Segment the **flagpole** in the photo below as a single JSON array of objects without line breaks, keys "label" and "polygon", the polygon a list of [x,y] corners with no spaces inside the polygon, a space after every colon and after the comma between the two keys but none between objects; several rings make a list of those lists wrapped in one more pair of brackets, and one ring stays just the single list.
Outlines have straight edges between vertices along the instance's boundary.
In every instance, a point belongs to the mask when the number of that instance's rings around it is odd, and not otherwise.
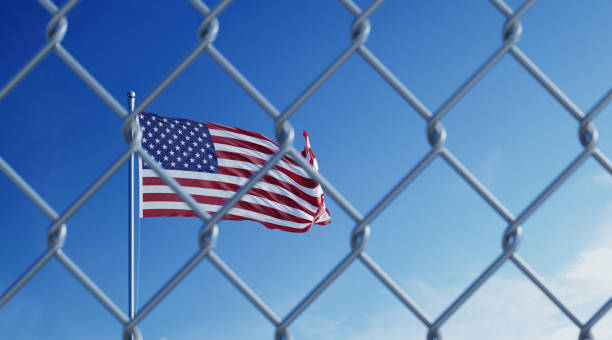
[{"label": "flagpole", "polygon": [[[132,153],[130,157],[129,166],[129,177],[128,181],[129,199],[129,239],[128,243],[129,261],[128,267],[129,273],[129,316],[130,320],[134,320],[134,154]],[[134,111],[135,101],[136,96],[134,91],[128,91],[128,107],[130,113]],[[131,131],[132,135],[136,131]],[[133,333],[130,338],[133,339]]]}]

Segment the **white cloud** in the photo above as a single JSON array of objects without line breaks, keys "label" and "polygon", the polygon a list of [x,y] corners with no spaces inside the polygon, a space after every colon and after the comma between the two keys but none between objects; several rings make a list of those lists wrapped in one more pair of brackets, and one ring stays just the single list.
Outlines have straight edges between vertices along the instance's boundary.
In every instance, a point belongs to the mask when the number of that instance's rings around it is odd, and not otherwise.
[{"label": "white cloud", "polygon": [[[502,340],[527,339],[552,340],[577,339],[579,330],[530,280],[516,270],[516,274],[509,278],[497,273],[491,278],[443,325],[441,332],[445,340],[491,339]],[[612,294],[612,271],[608,269],[612,263],[612,217],[608,222],[601,225],[593,236],[592,241],[570,261],[550,277],[544,278],[551,288],[572,311],[583,311],[577,316],[585,323]],[[368,315],[369,322],[364,331],[341,334],[338,329],[330,330],[334,334],[327,334],[328,338],[347,338],[351,340],[402,339],[412,338],[425,339],[426,328],[417,321],[407,322],[405,309],[395,308]],[[465,287],[452,287],[436,288],[417,280],[408,280],[403,286],[410,286],[409,293],[420,301],[424,310],[434,310],[439,301],[445,301],[447,306]],[[593,334],[596,339],[612,339],[612,323],[608,321],[612,316],[608,315],[593,328]],[[513,265],[507,262],[504,266],[504,272]]]},{"label": "white cloud", "polygon": [[342,324],[344,323],[344,320],[334,320],[327,318],[309,315],[305,315],[301,317],[300,322],[296,325],[299,332],[308,339],[332,340],[337,339],[333,336],[338,333]]},{"label": "white cloud", "polygon": [[[494,276],[463,307],[467,310],[457,314],[457,321],[462,321],[465,328],[482,332],[495,339],[576,339],[578,335],[578,328],[534,285],[525,277],[505,279]],[[586,322],[612,294],[612,272],[608,269],[612,261],[612,219],[598,227],[591,242],[570,261],[551,277],[545,278],[552,290],[570,309],[577,313],[582,322]],[[596,339],[612,339],[612,324],[601,321],[593,332]],[[446,339],[469,339],[476,334],[454,332],[448,327],[448,333],[455,333],[460,336],[447,336]],[[449,326],[456,324],[451,321]]]},{"label": "white cloud", "polygon": [[345,338],[349,340],[372,340],[403,339],[414,339],[425,338],[426,330],[425,326],[421,326],[414,323],[407,322],[405,310],[394,309],[394,310],[383,315],[373,316],[369,317],[367,328],[365,331],[355,332],[357,331],[350,331],[347,337],[336,337],[336,339],[341,339]]},{"label": "white cloud", "polygon": [[563,274],[564,278],[569,281],[581,281],[588,285],[600,288],[605,288],[609,291],[612,291],[612,271],[606,269],[612,262],[612,248],[608,247],[597,247],[599,248],[584,250],[578,255],[575,261],[568,266]]},{"label": "white cloud", "polygon": [[[580,310],[585,310],[585,317],[590,317],[603,302],[612,295],[612,273],[609,269],[612,259],[612,220],[602,224],[598,227],[592,240],[583,250],[576,255],[572,261],[563,267],[553,280],[556,290],[567,299],[568,303]],[[612,338],[612,329],[610,329],[609,338]]]}]

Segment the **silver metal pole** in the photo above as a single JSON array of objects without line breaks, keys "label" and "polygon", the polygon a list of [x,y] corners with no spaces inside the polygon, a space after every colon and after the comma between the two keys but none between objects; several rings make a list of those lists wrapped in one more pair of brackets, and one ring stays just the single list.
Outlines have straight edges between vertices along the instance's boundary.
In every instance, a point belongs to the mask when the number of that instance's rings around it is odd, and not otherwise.
[{"label": "silver metal pole", "polygon": [[[130,321],[134,319],[134,276],[134,154],[132,153],[130,157],[129,166],[129,180],[128,178],[129,186],[129,235],[129,241],[128,245],[129,259],[129,314]],[[134,111],[135,103],[135,91],[128,91],[128,107],[130,113]],[[131,337],[133,338],[133,333]]]}]

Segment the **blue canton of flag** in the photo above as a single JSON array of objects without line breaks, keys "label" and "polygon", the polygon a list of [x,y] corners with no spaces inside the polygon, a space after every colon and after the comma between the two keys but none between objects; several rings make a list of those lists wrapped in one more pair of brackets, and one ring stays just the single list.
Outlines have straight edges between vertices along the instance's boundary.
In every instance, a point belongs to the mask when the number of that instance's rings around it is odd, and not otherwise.
[{"label": "blue canton of flag", "polygon": [[[202,123],[185,119],[163,117],[155,114],[143,112],[139,114],[139,123],[143,133],[142,146],[164,169],[173,170],[179,170],[214,173],[218,173],[218,160],[210,133],[206,125]],[[142,167],[146,169],[152,168],[144,161]]]}]

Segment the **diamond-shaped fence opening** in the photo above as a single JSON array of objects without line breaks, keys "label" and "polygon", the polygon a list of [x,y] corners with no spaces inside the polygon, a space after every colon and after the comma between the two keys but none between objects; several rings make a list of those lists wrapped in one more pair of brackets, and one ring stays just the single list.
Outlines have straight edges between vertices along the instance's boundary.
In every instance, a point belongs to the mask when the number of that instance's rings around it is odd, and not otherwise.
[{"label": "diamond-shaped fence opening", "polygon": [[[465,183],[457,180],[455,172],[442,159],[437,159],[401,194],[381,214],[372,224],[373,233],[368,243],[367,253],[392,277],[409,293],[414,292],[413,277],[432,287],[465,286],[473,280],[474,273],[481,271],[499,251],[499,233],[505,229],[505,222]],[[413,294],[415,301],[420,303],[427,302],[428,307],[422,306],[428,313],[441,312],[452,300],[452,296],[447,296],[432,303],[423,299],[422,294]],[[455,256],[440,256],[430,255],[425,262],[421,256],[432,249],[451,251]],[[461,242],[457,240],[478,240],[475,242]],[[395,259],[407,259],[398,263]]]},{"label": "diamond-shaped fence opening", "polygon": [[[56,54],[123,122],[125,147],[105,169],[95,174],[96,181],[63,212],[55,212],[52,202],[47,203],[6,161],[0,159],[0,170],[49,218],[50,224],[47,235],[38,235],[48,240],[48,247],[33,264],[6,289],[0,298],[0,306],[4,306],[29,281],[54,258],[121,324],[125,338],[142,336],[138,327],[147,315],[160,306],[160,302],[204,260],[208,261],[276,328],[276,339],[291,339],[292,324],[355,262],[361,262],[427,329],[427,340],[440,339],[445,323],[454,317],[458,309],[475,295],[502,265],[513,265],[574,324],[581,340],[592,339],[591,330],[606,314],[612,306],[612,299],[602,302],[601,307],[587,319],[580,319],[517,253],[517,248],[522,239],[523,225],[546,200],[589,159],[594,159],[607,173],[612,173],[612,161],[597,147],[598,131],[592,122],[612,98],[612,92],[603,95],[588,111],[578,107],[538,66],[520,46],[518,42],[524,31],[520,20],[536,1],[528,0],[513,9],[501,0],[491,0],[492,4],[503,16],[505,22],[499,43],[464,82],[442,102],[433,107],[426,106],[368,47],[367,40],[372,29],[369,17],[379,9],[383,1],[374,1],[360,8],[350,0],[341,0],[342,4],[355,19],[345,45],[340,52],[330,57],[330,64],[284,108],[279,108],[270,101],[214,45],[220,26],[217,18],[222,11],[228,10],[229,0],[220,1],[211,9],[198,0],[190,1],[203,17],[198,33],[200,41],[159,84],[132,109],[127,111],[62,43],[65,36],[72,33],[67,22],[79,0],[69,0],[59,8],[49,0],[40,0],[41,5],[52,15],[46,30],[48,40],[0,91],[0,101],[50,54]],[[281,146],[275,155],[213,216],[203,211],[153,159],[140,145],[138,135],[131,136],[129,130],[137,114],[144,110],[201,55],[207,55],[256,102],[273,121],[277,129],[277,141]],[[138,154],[176,193],[201,218],[202,226],[198,238],[199,248],[139,309],[131,320],[65,251],[66,233],[73,227],[69,220],[134,154]],[[333,200],[353,221],[355,227],[349,236],[350,244],[344,255],[330,260],[330,270],[311,290],[297,293],[304,297],[288,312],[281,314],[269,307],[240,275],[229,267],[215,248],[218,232],[217,222],[285,155],[290,155],[324,188],[328,200]],[[366,211],[360,212],[325,177],[325,171],[318,173],[300,156],[291,137],[295,130],[291,123],[302,107],[349,59],[354,57],[362,58],[413,110],[423,119],[427,129],[423,137],[430,144],[423,152],[424,156],[405,172],[404,176],[381,197],[379,202]],[[487,266],[452,301],[442,313],[429,316],[392,277],[365,250],[370,234],[377,232],[377,224],[370,225],[420,174],[427,171],[434,160],[441,160],[453,169],[459,180],[463,181],[485,201],[489,208],[505,221],[506,229],[500,232],[503,241],[497,254],[487,261]],[[501,59],[508,56],[514,59],[576,120],[582,147],[560,173],[549,181],[527,205],[512,212],[487,188],[446,144],[447,133],[444,123],[447,116],[452,114],[455,106]]]},{"label": "diamond-shaped fence opening", "polygon": [[[501,59],[453,109],[444,119],[449,135],[446,145],[474,174],[481,182],[512,210],[517,210],[526,206],[539,191],[575,157],[582,147],[576,137],[576,127],[575,120],[565,112],[564,108],[551,96],[511,56],[507,55]],[[535,117],[549,122],[555,128],[544,127],[533,122]],[[460,129],[467,121],[471,125],[469,131]],[[508,142],[512,140],[512,147],[508,147]],[[481,160],[486,165],[480,166]]]}]

